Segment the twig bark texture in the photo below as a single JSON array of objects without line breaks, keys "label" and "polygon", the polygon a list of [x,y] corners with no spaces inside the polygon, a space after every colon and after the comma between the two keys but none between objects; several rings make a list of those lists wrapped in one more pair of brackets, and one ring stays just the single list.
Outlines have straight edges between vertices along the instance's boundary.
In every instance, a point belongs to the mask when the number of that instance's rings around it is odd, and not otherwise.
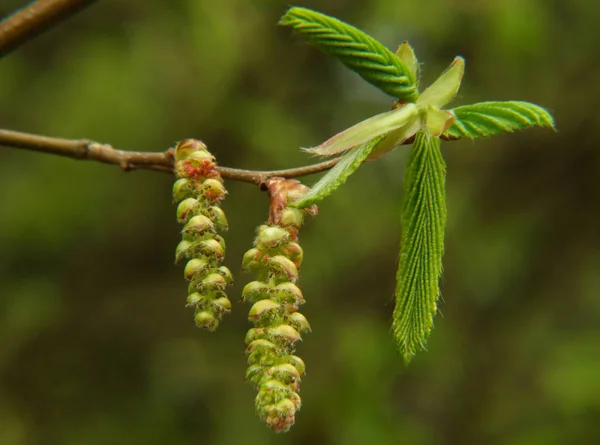
[{"label": "twig bark texture", "polygon": [[0,59],[23,44],[30,40],[89,5],[97,0],[38,0],[19,10],[0,21]]},{"label": "twig bark texture", "polygon": [[[46,153],[82,160],[88,160],[117,165],[126,171],[140,169],[160,171],[169,173],[173,173],[173,158],[172,149],[161,152],[143,152],[118,150],[108,144],[104,144],[85,139],[78,139],[74,140],[50,137],[0,129],[0,145]],[[225,167],[217,167],[223,178],[259,184],[271,177],[293,178],[322,172],[331,168],[337,163],[338,159],[336,158],[320,163],[291,169],[267,171],[255,171]]]}]

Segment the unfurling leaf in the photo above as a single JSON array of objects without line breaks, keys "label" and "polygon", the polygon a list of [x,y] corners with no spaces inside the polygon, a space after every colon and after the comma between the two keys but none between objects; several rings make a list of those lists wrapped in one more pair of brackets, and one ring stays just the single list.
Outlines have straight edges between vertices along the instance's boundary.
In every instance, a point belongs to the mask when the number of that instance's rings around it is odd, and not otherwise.
[{"label": "unfurling leaf", "polygon": [[442,264],[444,233],[446,221],[445,188],[445,164],[440,151],[440,139],[425,131],[419,131],[416,136],[405,171],[404,184],[405,200],[401,217],[402,231],[399,267],[397,275],[396,302],[394,311],[392,328],[398,347],[407,363],[418,350],[423,348],[433,326],[433,318],[437,310],[437,302],[440,296],[439,279],[442,272]]},{"label": "unfurling leaf", "polygon": [[545,109],[532,103],[519,101],[487,101],[459,107],[453,109],[456,119],[454,123],[443,135],[452,138],[468,138],[472,139],[491,136],[523,129],[535,126],[555,128],[553,116]]},{"label": "unfurling leaf", "polygon": [[336,57],[346,66],[356,72],[365,80],[390,95],[402,100],[414,102],[418,96],[416,80],[409,68],[393,53],[379,42],[360,30],[339,20],[306,8],[298,7],[291,7],[278,23],[284,26],[290,26],[309,43],[313,44],[327,54]]},{"label": "unfurling leaf", "polygon": [[417,86],[420,80],[420,66],[413,49],[406,40],[399,47],[396,54],[402,61],[407,67],[413,75],[415,79]]},{"label": "unfurling leaf", "polygon": [[385,134],[352,149],[343,155],[338,163],[319,180],[304,197],[299,200],[292,203],[291,206],[298,208],[305,208],[323,199],[328,196],[346,181],[349,176],[354,172],[369,155],[374,148],[385,136]]},{"label": "unfurling leaf", "polygon": [[417,105],[421,108],[425,108],[431,105],[439,108],[443,108],[447,104],[455,97],[460,87],[464,73],[465,63],[463,57],[456,57],[449,67],[437,78],[435,82],[426,89],[418,98]]},{"label": "unfurling leaf", "polygon": [[376,146],[367,159],[372,160],[377,158],[394,149],[405,142],[408,139],[414,136],[418,130],[422,128],[424,124],[424,113],[420,112],[410,123],[400,128],[387,133],[377,146]]},{"label": "unfurling leaf", "polygon": [[405,126],[418,117],[418,110],[414,104],[406,104],[393,110],[375,115],[337,134],[317,147],[305,150],[312,154],[316,154],[322,156],[332,156],[346,151],[351,148],[367,142],[370,140],[389,132]]},{"label": "unfurling leaf", "polygon": [[452,112],[440,109],[432,105],[430,105],[425,111],[425,115],[426,127],[429,132],[435,136],[439,136],[449,129],[455,120],[455,116]]}]

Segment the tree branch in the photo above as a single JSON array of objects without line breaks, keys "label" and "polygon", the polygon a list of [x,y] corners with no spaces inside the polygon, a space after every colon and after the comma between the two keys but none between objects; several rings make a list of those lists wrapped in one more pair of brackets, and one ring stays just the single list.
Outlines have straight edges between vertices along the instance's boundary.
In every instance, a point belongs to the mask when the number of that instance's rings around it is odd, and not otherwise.
[{"label": "tree branch", "polygon": [[[74,140],[50,137],[0,129],[0,145],[53,154],[80,160],[88,160],[121,166],[123,170],[128,171],[138,169],[143,169],[173,173],[173,149],[163,152],[142,152],[118,150],[108,144],[104,144],[85,139],[78,139]],[[226,179],[259,184],[271,177],[295,178],[325,171],[331,168],[338,162],[338,157],[327,161],[307,166],[283,170],[263,171],[255,171],[225,167],[218,167],[221,176]]]},{"label": "tree branch", "polygon": [[3,19],[0,23],[0,59],[23,44],[96,1],[97,0],[38,0],[15,12],[11,15]]},{"label": "tree branch", "polygon": [[[107,144],[100,143],[86,139],[68,139],[51,137],[0,129],[0,146],[18,148],[45,153],[53,154],[78,160],[89,160],[109,164],[118,165],[125,171],[141,169],[173,173],[174,160],[172,148],[162,152],[145,152],[118,150]],[[340,156],[326,161],[311,165],[281,170],[257,171],[217,166],[222,178],[261,185],[265,180],[273,177],[294,178],[319,173],[330,169],[338,163]],[[453,137],[442,136],[441,139],[449,141],[457,139]],[[404,141],[404,145],[413,144],[414,138]]]}]

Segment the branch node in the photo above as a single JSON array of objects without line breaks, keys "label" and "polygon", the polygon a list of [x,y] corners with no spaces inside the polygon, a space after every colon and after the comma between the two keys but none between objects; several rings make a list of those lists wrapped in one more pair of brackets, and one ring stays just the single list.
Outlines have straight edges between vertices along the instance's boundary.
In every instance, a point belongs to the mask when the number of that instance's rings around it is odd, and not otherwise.
[{"label": "branch node", "polygon": [[129,162],[127,159],[123,159],[120,161],[120,165],[121,169],[125,172],[128,172],[136,169],[135,165],[130,163]]},{"label": "branch node", "polygon": [[174,163],[175,159],[175,149],[176,148],[172,147],[168,149],[167,149],[164,154],[166,159],[172,163]]}]

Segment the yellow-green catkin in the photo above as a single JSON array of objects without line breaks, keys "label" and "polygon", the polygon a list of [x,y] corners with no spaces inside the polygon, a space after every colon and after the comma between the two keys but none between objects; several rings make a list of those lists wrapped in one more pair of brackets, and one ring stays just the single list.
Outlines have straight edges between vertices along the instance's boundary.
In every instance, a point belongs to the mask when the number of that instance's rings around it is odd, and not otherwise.
[{"label": "yellow-green catkin", "polygon": [[255,326],[248,331],[245,339],[248,364],[246,380],[252,383],[258,391],[255,401],[256,412],[272,430],[279,432],[288,431],[295,421],[295,414],[300,408],[299,384],[305,372],[305,365],[302,359],[294,354],[296,344],[301,338],[302,333],[310,331],[310,326],[305,316],[297,310],[305,301],[297,282],[304,253],[298,241],[298,232],[306,213],[314,215],[318,212],[315,205],[303,210],[289,207],[288,203],[304,195],[309,189],[297,181],[274,178],[265,182],[271,201],[271,214],[268,222],[258,228],[253,248],[246,252],[243,259],[243,270],[254,272],[256,279],[245,286],[242,293],[242,300],[252,304],[248,318]]},{"label": "yellow-green catkin", "polygon": [[216,168],[215,158],[207,151],[206,147],[201,141],[189,139],[178,143],[175,149],[175,171],[178,178],[173,187],[173,199],[177,204],[177,220],[183,225],[182,240],[176,248],[176,262],[186,260],[185,277],[189,282],[187,305],[195,310],[194,320],[197,326],[213,331],[217,328],[224,314],[230,312],[231,304],[225,292],[225,288],[232,283],[232,275],[228,268],[222,265],[225,253],[225,241],[218,233],[227,230],[228,223],[220,204],[227,193],[220,175]]}]

